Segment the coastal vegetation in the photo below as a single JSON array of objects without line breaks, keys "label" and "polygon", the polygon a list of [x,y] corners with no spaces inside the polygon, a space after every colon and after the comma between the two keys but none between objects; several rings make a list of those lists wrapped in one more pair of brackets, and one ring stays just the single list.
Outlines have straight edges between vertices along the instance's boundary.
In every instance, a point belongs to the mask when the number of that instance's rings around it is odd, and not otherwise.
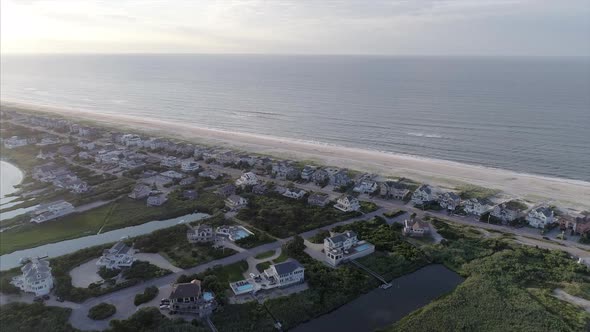
[{"label": "coastal vegetation", "polygon": [[47,306],[41,303],[34,303],[30,304],[20,303],[12,303],[0,306],[0,319],[2,331],[40,331],[53,332],[71,332],[80,331],[69,325],[69,318],[72,310],[67,308]]},{"label": "coastal vegetation", "polygon": [[137,306],[141,304],[146,303],[152,300],[158,295],[159,291],[159,289],[155,286],[146,287],[143,293],[136,294],[134,300],[134,304]]},{"label": "coastal vegetation", "polygon": [[89,309],[88,316],[90,318],[94,320],[102,320],[107,318],[110,317],[116,313],[116,308],[114,305],[106,303],[102,303],[98,304]]},{"label": "coastal vegetation", "polygon": [[346,220],[359,215],[358,212],[343,213],[330,206],[324,207],[311,206],[302,200],[295,200],[276,195],[262,196],[248,195],[249,203],[247,207],[240,210],[237,216],[237,218],[273,235],[282,238],[320,227],[332,224],[339,221]]}]

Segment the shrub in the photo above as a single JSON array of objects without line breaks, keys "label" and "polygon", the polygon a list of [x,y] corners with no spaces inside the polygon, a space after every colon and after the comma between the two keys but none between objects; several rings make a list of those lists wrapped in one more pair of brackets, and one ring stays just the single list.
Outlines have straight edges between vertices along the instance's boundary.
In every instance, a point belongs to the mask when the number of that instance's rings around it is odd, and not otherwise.
[{"label": "shrub", "polygon": [[158,295],[159,291],[159,289],[155,286],[150,286],[145,289],[143,293],[137,294],[136,295],[134,300],[134,304],[137,306],[144,303],[148,302],[152,300]]},{"label": "shrub", "polygon": [[106,303],[103,302],[89,309],[88,316],[90,318],[94,320],[102,320],[107,318],[115,314],[116,310],[116,308],[114,305]]},{"label": "shrub", "polygon": [[102,266],[101,266],[98,272],[98,275],[102,277],[104,280],[116,277],[122,271],[119,269],[107,269],[106,267]]}]

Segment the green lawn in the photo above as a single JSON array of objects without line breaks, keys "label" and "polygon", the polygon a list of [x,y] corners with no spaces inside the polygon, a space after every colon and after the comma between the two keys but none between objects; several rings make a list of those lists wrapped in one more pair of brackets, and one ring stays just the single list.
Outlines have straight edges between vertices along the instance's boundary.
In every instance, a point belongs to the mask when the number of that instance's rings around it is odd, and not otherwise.
[{"label": "green lawn", "polygon": [[271,257],[275,254],[275,250],[271,250],[259,254],[254,257],[257,259],[265,259]]},{"label": "green lawn", "polygon": [[179,200],[172,195],[170,200],[161,207],[146,207],[145,202],[124,198],[103,206],[78,214],[74,214],[55,220],[40,224],[30,224],[0,233],[0,254],[4,254],[49,243],[96,234],[104,226],[101,232],[136,225],[155,220],[161,220],[181,216],[193,212],[198,205],[199,201],[192,202]]}]

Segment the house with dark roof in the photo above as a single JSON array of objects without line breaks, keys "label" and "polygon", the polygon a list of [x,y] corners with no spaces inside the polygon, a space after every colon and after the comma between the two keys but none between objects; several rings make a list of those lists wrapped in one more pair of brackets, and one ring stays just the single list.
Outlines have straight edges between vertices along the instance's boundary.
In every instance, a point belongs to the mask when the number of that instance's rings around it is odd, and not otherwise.
[{"label": "house with dark roof", "polygon": [[109,269],[119,269],[125,267],[130,267],[133,263],[135,261],[134,256],[134,252],[131,247],[127,246],[123,241],[119,241],[109,249],[104,249],[103,254],[96,263],[97,266],[103,266]]},{"label": "house with dark roof", "polygon": [[525,218],[529,225],[536,228],[544,228],[554,223],[555,222],[554,217],[554,213],[553,209],[548,206],[541,205],[530,210]]},{"label": "house with dark roof", "polygon": [[412,199],[411,200],[413,204],[418,205],[422,205],[431,203],[436,201],[440,192],[438,188],[431,187],[425,183],[418,188],[416,190],[412,195]]},{"label": "house with dark roof", "polygon": [[329,196],[325,194],[317,193],[313,193],[308,197],[308,201],[307,201],[309,205],[324,207],[326,204],[330,202]]},{"label": "house with dark roof", "polygon": [[201,281],[197,280],[194,280],[189,283],[179,283],[174,285],[170,295],[169,294],[170,306],[170,310],[182,314],[188,314],[195,315],[199,317],[204,317],[210,315],[217,305],[215,298],[212,292],[203,292],[201,286]]},{"label": "house with dark roof", "polygon": [[443,209],[447,209],[448,210],[453,211],[459,206],[461,202],[461,198],[460,197],[457,193],[453,192],[446,192],[438,196],[437,200],[439,204]]}]

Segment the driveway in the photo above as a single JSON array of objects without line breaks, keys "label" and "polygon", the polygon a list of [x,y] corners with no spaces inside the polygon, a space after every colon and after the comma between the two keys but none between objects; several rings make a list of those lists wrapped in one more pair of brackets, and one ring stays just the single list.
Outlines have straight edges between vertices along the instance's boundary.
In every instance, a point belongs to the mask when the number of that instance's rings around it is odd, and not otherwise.
[{"label": "driveway", "polygon": [[71,270],[69,273],[72,280],[73,287],[86,288],[92,283],[103,280],[97,273],[99,268],[95,263],[100,259],[97,258],[80,265]]}]

